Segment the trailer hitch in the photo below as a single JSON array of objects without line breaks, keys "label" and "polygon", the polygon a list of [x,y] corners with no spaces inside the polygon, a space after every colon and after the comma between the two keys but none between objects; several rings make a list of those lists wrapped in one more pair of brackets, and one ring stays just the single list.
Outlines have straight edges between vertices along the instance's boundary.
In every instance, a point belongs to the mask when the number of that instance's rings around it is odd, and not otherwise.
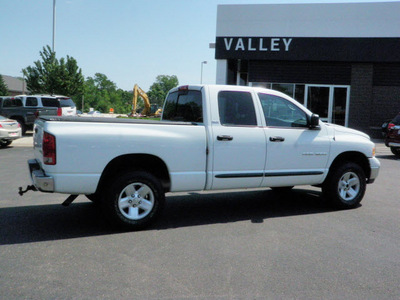
[{"label": "trailer hitch", "polygon": [[23,196],[23,194],[31,190],[32,191],[37,191],[36,187],[33,185],[28,185],[26,189],[24,191],[22,187],[19,187],[19,192],[17,193],[21,196]]}]

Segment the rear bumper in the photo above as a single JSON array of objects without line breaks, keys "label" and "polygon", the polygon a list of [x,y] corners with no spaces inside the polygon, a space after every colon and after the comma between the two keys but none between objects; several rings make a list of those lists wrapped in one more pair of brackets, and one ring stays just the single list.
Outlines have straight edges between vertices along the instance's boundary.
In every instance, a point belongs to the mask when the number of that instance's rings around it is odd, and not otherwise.
[{"label": "rear bumper", "polygon": [[54,178],[50,176],[46,176],[44,171],[41,168],[39,163],[34,159],[30,159],[32,160],[28,160],[28,164],[33,185],[37,188],[37,190],[44,192],[54,192]]},{"label": "rear bumper", "polygon": [[371,170],[371,173],[369,178],[368,183],[373,183],[378,176],[380,168],[380,163],[378,159],[374,157],[373,158],[369,158],[369,162]]}]

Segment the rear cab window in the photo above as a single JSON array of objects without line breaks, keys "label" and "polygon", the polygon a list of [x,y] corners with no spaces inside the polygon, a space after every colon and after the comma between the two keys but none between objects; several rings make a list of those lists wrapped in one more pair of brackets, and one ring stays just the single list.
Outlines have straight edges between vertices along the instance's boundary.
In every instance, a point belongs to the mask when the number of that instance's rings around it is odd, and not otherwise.
[{"label": "rear cab window", "polygon": [[170,93],[167,98],[165,103],[164,108],[162,119],[165,121],[179,121],[188,122],[203,123],[203,114],[202,95],[200,91],[194,90],[184,90]]},{"label": "rear cab window", "polygon": [[219,116],[221,125],[226,126],[257,126],[257,122],[255,109],[251,93],[247,92],[229,91],[222,91],[218,93],[218,104]]}]

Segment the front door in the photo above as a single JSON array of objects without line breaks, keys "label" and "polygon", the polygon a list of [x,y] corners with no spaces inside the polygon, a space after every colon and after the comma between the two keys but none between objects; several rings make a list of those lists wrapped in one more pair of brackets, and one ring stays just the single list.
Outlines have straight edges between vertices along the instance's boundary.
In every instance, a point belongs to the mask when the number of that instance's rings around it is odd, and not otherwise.
[{"label": "front door", "polygon": [[305,94],[305,105],[314,113],[319,115],[322,121],[336,124],[344,126],[347,126],[348,122],[348,112],[350,93],[350,86],[320,85],[306,85]]},{"label": "front door", "polygon": [[267,187],[282,186],[289,186],[305,184],[315,184],[320,183],[326,173],[326,168],[330,144],[325,127],[312,129],[308,127],[307,115],[302,109],[287,99],[275,95],[259,93],[259,97],[265,118],[266,127],[264,128],[267,144],[267,157],[265,165],[264,179],[262,185]]}]

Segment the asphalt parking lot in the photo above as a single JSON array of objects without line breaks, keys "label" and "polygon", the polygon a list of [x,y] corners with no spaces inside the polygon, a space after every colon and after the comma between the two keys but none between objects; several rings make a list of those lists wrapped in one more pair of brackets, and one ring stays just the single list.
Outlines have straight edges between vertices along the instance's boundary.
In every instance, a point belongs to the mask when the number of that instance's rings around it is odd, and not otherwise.
[{"label": "asphalt parking lot", "polygon": [[305,186],[299,187],[286,194],[278,194],[268,189],[206,193],[200,192],[168,195],[166,208],[159,222],[149,229],[138,232],[115,232],[109,228],[97,206],[81,196],[68,208],[59,205],[67,196],[30,192],[21,197],[17,194],[18,187],[30,184],[25,161],[33,156],[31,137],[25,137],[0,151],[0,299],[398,299],[400,292],[400,224],[399,171],[400,163],[385,146],[378,142],[377,155],[382,165],[380,175],[374,184],[367,186],[367,191],[361,206],[353,210],[341,211],[332,210],[323,203],[319,189]]}]

